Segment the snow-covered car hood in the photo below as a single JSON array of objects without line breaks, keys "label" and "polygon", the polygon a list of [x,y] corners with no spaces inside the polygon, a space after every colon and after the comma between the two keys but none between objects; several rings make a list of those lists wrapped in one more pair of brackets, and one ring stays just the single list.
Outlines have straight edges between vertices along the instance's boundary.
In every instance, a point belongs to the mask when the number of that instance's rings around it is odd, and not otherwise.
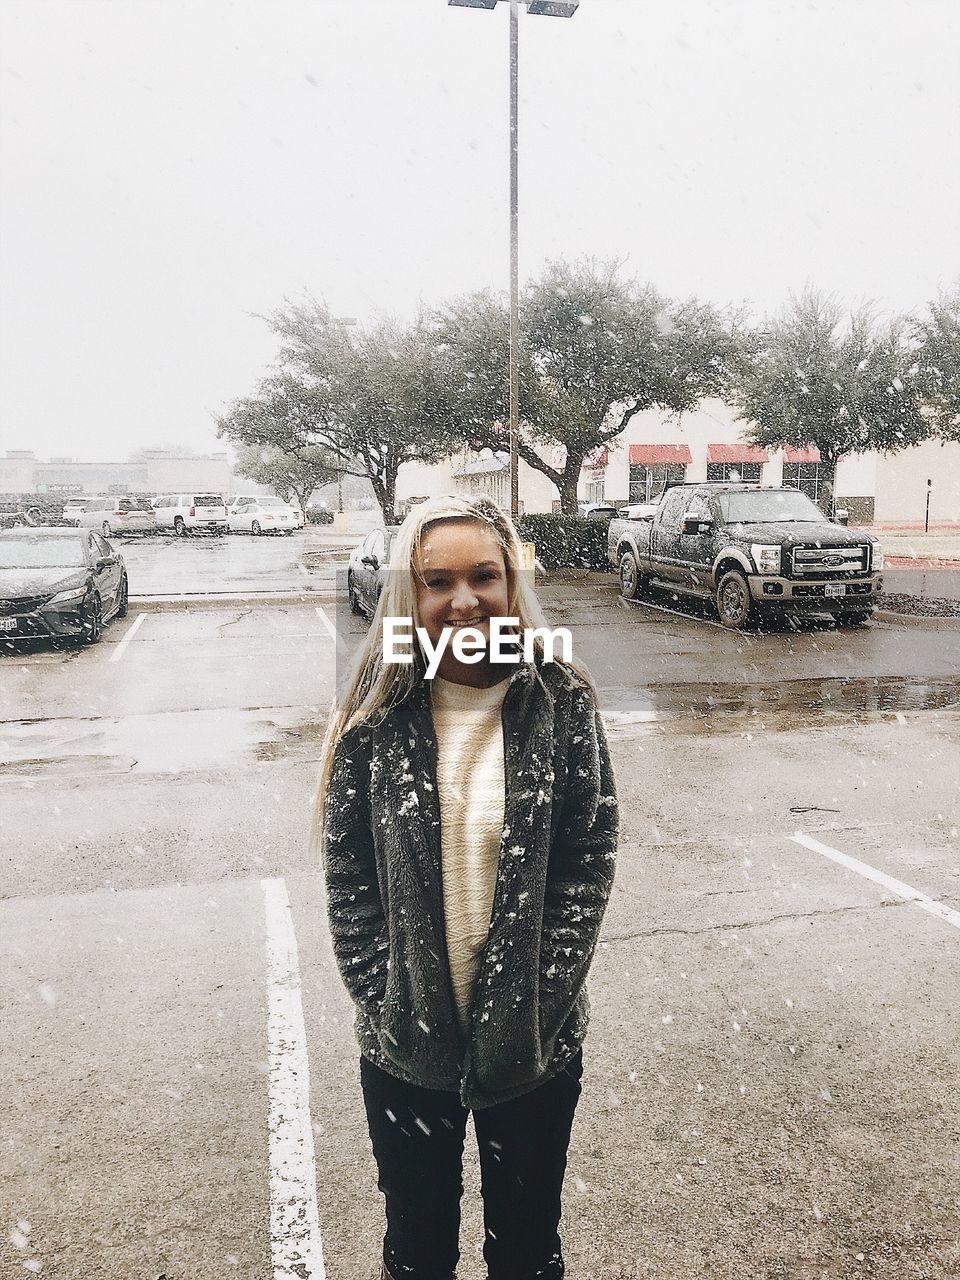
[{"label": "snow-covered car hood", "polygon": [[0,600],[13,600],[21,598],[49,595],[85,585],[88,578],[88,570],[84,568],[72,568],[66,569],[62,566],[43,569],[0,569]]},{"label": "snow-covered car hood", "polygon": [[781,521],[777,522],[728,522],[725,526],[728,533],[738,538],[753,542],[790,546],[798,544],[812,544],[824,547],[848,547],[874,541],[870,535],[827,522],[799,521]]}]

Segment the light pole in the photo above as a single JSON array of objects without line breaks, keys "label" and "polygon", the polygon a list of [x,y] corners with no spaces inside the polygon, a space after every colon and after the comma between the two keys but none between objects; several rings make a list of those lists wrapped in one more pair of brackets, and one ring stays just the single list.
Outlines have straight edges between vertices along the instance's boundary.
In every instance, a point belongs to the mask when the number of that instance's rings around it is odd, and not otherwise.
[{"label": "light pole", "polygon": [[[518,349],[519,344],[518,301],[519,290],[518,275],[518,18],[520,2],[526,4],[528,14],[542,16],[573,17],[581,0],[502,0],[510,5],[509,30],[509,97],[510,113],[509,136],[510,200],[510,335],[509,339],[510,461],[511,515],[515,521],[519,514],[518,473],[519,398]],[[447,0],[450,6],[493,10],[500,0]]]},{"label": "light pole", "polygon": [[[338,506],[337,516],[339,516],[338,531],[345,531],[346,522],[343,507],[343,492],[342,488],[343,470],[343,458],[338,453],[337,482]],[[330,317],[346,330],[358,325],[357,317],[347,316],[334,316]],[[352,343],[348,334],[344,331],[344,338],[352,348]]]}]

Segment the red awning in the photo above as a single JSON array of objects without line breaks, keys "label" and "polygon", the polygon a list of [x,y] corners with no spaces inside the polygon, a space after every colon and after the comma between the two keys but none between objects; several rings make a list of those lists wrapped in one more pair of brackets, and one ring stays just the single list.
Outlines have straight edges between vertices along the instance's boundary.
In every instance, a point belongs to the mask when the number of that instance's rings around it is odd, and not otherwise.
[{"label": "red awning", "polygon": [[692,457],[689,447],[685,444],[629,444],[629,464],[634,465],[652,465],[673,464],[688,465],[692,463]]},{"label": "red awning", "polygon": [[751,463],[765,463],[769,461],[768,452],[763,448],[739,442],[732,444],[717,443],[708,445],[708,463],[738,464]]},{"label": "red awning", "polygon": [[609,451],[607,447],[603,447],[594,451],[585,458],[582,465],[582,470],[590,471],[595,473],[604,471],[608,465],[609,457]]},{"label": "red awning", "polygon": [[822,460],[818,448],[813,445],[809,445],[802,448],[798,448],[790,446],[786,446],[784,452],[784,461],[790,463],[818,463]]}]

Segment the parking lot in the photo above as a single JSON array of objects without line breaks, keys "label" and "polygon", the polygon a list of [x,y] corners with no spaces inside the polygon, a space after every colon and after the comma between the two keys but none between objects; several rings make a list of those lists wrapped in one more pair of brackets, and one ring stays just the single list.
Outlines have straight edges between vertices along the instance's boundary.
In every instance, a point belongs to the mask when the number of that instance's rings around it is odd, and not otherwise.
[{"label": "parking lot", "polygon": [[[943,1277],[960,1273],[960,1079],[960,805],[960,661],[953,635],[873,625],[854,635],[815,624],[767,635],[730,633],[695,617],[619,602],[612,582],[547,582],[542,594],[550,620],[571,627],[576,652],[594,671],[608,725],[624,817],[617,880],[590,982],[593,1012],[564,1195],[567,1273],[578,1280],[678,1277]],[[120,544],[130,577],[131,611],[90,648],[24,644],[0,657],[2,845],[3,1050],[6,1217],[0,1271],[14,1275],[33,1260],[51,1277],[266,1277],[278,1248],[320,1251],[330,1278],[356,1280],[376,1274],[382,1212],[362,1109],[351,1007],[336,972],[307,831],[318,748],[337,668],[365,628],[336,593],[334,540],[310,529],[289,538],[129,539]],[[460,1280],[483,1275],[478,1158],[468,1137]],[[310,1151],[315,1155],[316,1211],[270,1220],[271,1184],[310,1199]],[[279,991],[300,991],[304,1024],[278,1041],[273,1012]],[[309,1119],[296,1098],[309,1066]]]}]

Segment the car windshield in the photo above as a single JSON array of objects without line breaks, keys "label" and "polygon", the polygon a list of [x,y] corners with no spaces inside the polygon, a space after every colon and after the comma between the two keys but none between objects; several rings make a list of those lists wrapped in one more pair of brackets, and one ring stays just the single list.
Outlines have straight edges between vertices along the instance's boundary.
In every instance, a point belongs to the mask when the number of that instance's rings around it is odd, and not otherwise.
[{"label": "car windshield", "polygon": [[801,491],[774,491],[743,491],[717,495],[722,517],[725,523],[824,522],[827,516]]},{"label": "car windshield", "polygon": [[223,501],[222,497],[215,495],[197,495],[194,499],[195,505],[208,506],[219,506],[223,505]]},{"label": "car windshield", "polygon": [[0,569],[79,568],[85,566],[82,541],[78,538],[22,537],[0,539]]},{"label": "car windshield", "polygon": [[260,506],[264,508],[279,508],[286,509],[288,504],[282,499],[274,497],[266,497],[257,500]]}]

